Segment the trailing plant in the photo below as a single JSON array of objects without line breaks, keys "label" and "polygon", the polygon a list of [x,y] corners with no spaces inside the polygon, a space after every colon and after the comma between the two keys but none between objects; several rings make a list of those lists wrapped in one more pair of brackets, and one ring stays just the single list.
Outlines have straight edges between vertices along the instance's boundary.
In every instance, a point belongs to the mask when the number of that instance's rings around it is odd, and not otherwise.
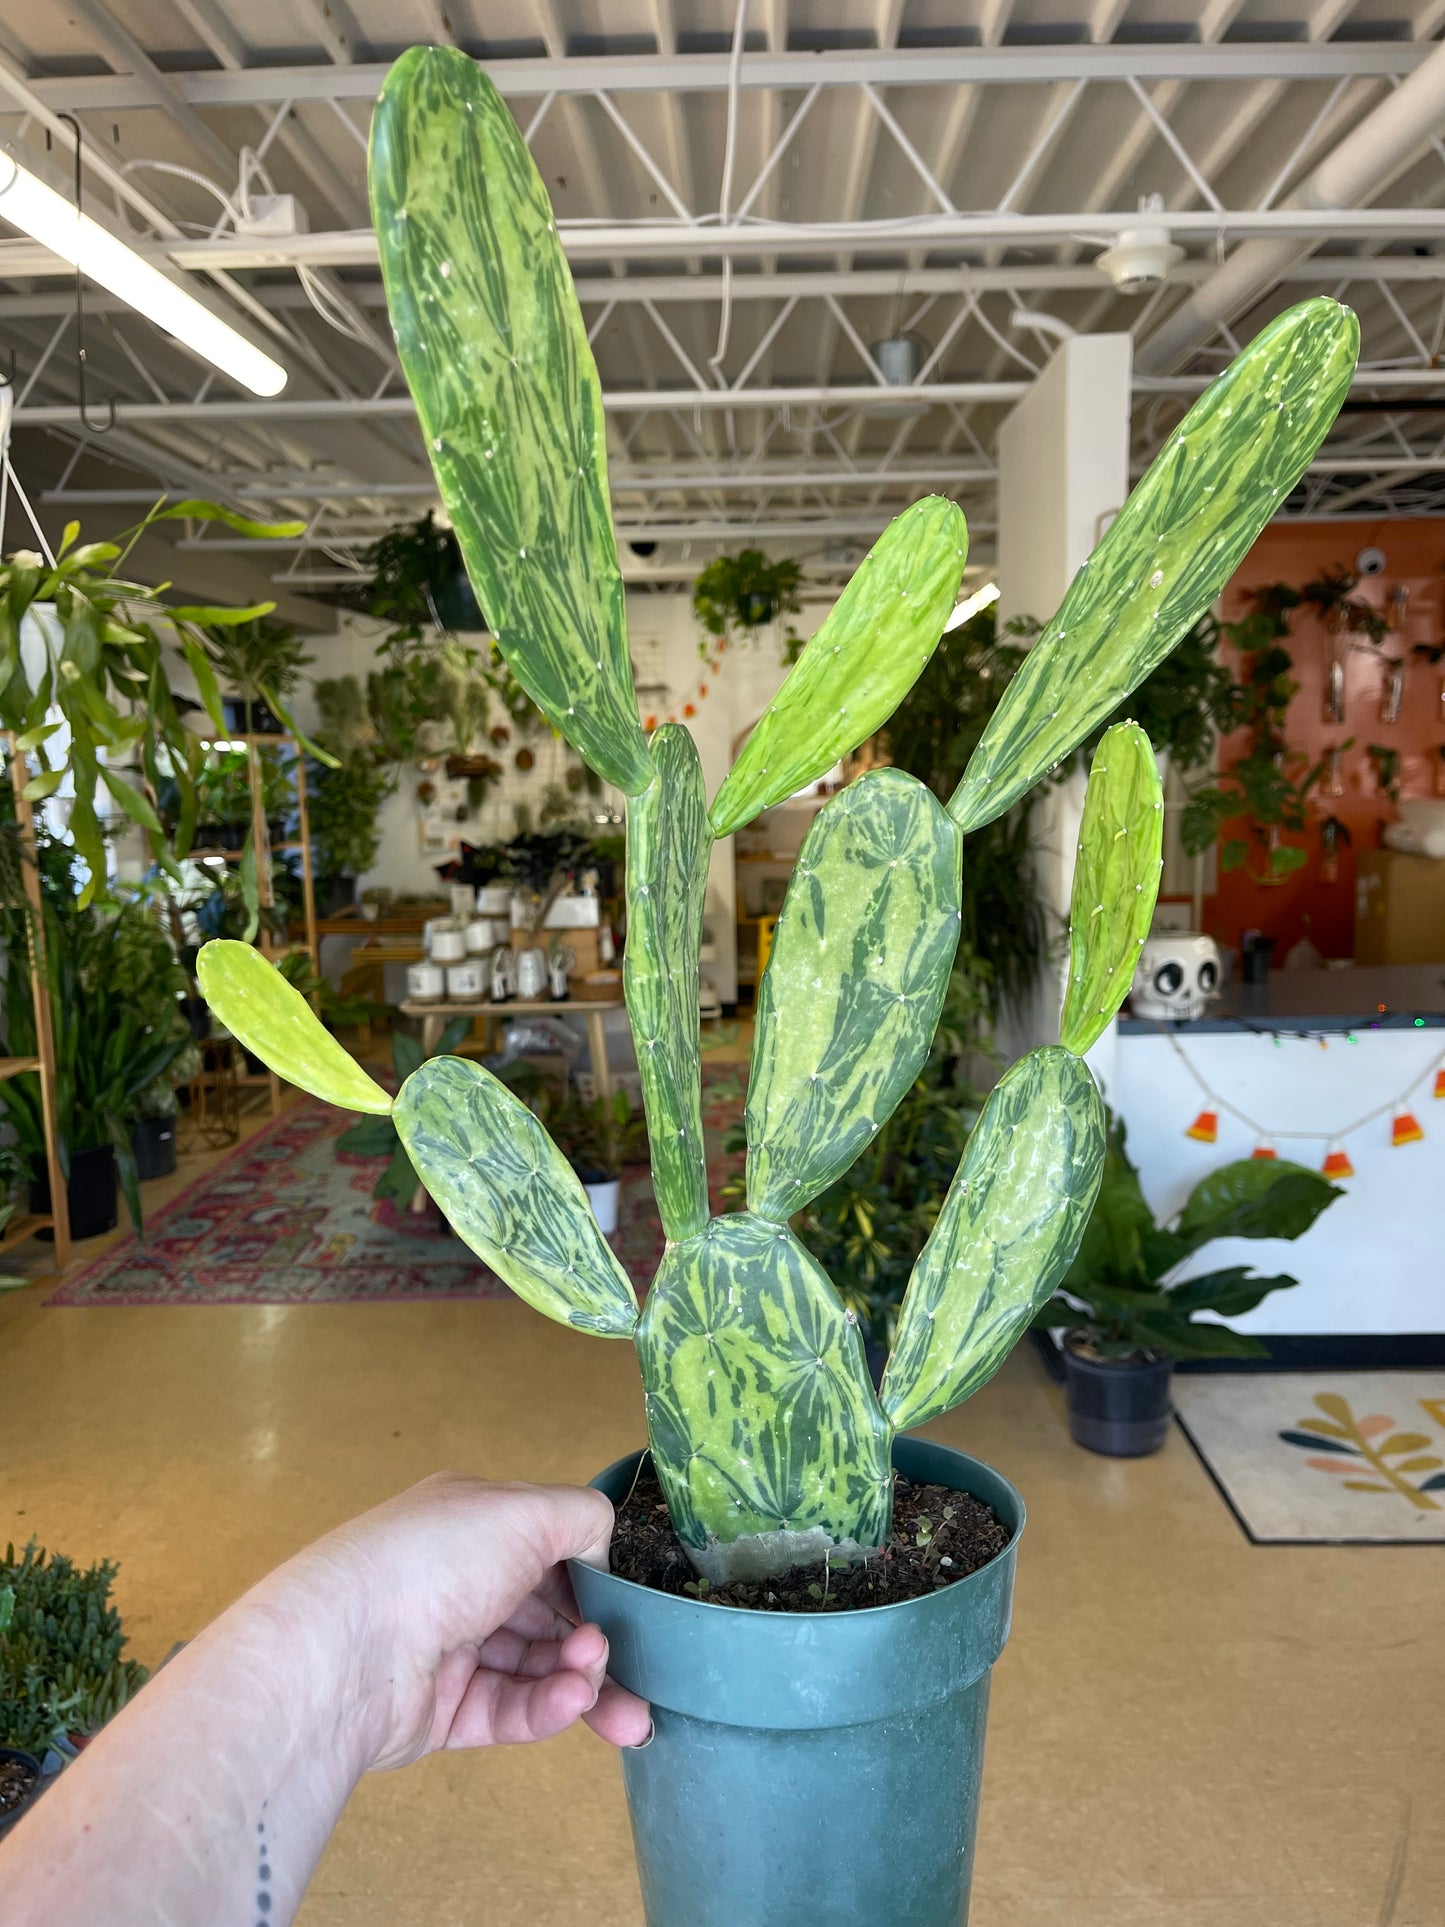
[{"label": "trailing plant", "polygon": [[1168,754],[1175,767],[1183,774],[1209,766],[1219,734],[1235,727],[1240,711],[1238,686],[1218,654],[1223,627],[1210,610],[1206,612],[1177,646],[1109,720],[1121,721],[1126,707],[1150,739],[1156,751]]},{"label": "trailing plant", "polygon": [[1291,1275],[1260,1276],[1246,1266],[1231,1266],[1171,1283],[1172,1276],[1207,1244],[1226,1237],[1296,1239],[1342,1191],[1315,1171],[1278,1159],[1245,1159],[1221,1166],[1199,1182],[1169,1227],[1157,1223],[1127,1154],[1125,1125],[1110,1114],[1103,1178],[1079,1248],[1056,1293],[1036,1313],[1034,1324],[1075,1334],[1094,1356],[1110,1360],[1152,1355],[1176,1358],[1268,1356],[1265,1345],[1199,1313],[1235,1317],[1255,1308],[1270,1293],[1299,1283]]},{"label": "trailing plant", "polygon": [[[197,830],[212,826],[251,825],[253,818],[251,784],[248,752],[243,749],[210,750],[197,776]],[[295,795],[284,764],[278,754],[263,747],[259,749],[263,816],[268,822],[287,817],[295,807]],[[167,797],[161,798],[163,815]]]},{"label": "trailing plant", "polygon": [[83,1569],[61,1554],[49,1555],[32,1541],[18,1556],[10,1544],[0,1565],[0,1743],[43,1757],[48,1749],[74,1735],[93,1735],[144,1684],[147,1669],[124,1655],[126,1636],[111,1594],[118,1567],[111,1560]]},{"label": "trailing plant", "polygon": [[[754,638],[767,624],[800,611],[801,566],[795,560],[785,558],[772,562],[762,550],[747,548],[733,556],[718,557],[703,569],[694,586],[693,609],[708,638],[730,639],[740,630],[746,638]],[[790,644],[796,639],[790,622],[784,631]]]},{"label": "trailing plant", "polygon": [[[67,525],[53,565],[37,552],[18,550],[0,564],[0,722],[38,766],[26,792],[33,803],[65,792],[69,832],[87,869],[80,888],[87,904],[106,882],[105,843],[97,797],[102,787],[146,836],[152,860],[170,866],[189,849],[195,825],[195,786],[204,753],[200,738],[187,726],[171,689],[170,635],[193,674],[207,715],[218,736],[226,729],[208,649],[224,628],[257,620],[275,608],[270,602],[239,609],[161,604],[165,584],[148,588],[119,573],[138,539],[158,522],[181,519],[222,522],[248,537],[290,536],[302,533],[302,523],[253,523],[211,503],[187,501],[155,508],[119,541],[80,544],[78,523]],[[172,778],[180,795],[176,830],[168,837],[156,812],[157,793]]]},{"label": "trailing plant", "polygon": [[396,786],[393,773],[364,752],[344,754],[337,750],[335,767],[309,761],[307,772],[308,817],[316,851],[315,860],[317,875],[357,877],[373,865],[380,846],[379,811]]},{"label": "trailing plant", "polygon": [[479,1063],[443,1055],[413,1070],[395,1097],[372,1081],[253,949],[214,945],[199,960],[204,992],[237,1035],[287,1078],[333,1102],[392,1119],[417,1172],[462,1239],[528,1302],[576,1330],[634,1341],[641,1363],[652,1457],[680,1540],[709,1580],[879,1547],[890,1528],[892,1435],[954,1407],[991,1376],[1071,1264],[1099,1183],[1106,1148],[1102,1104],[1083,1056],[1123,1000],[1158,888],[1162,810],[1153,752],[1137,728],[1113,729],[1096,752],[1083,819],[1060,1038],[1010,1067],[987,1100],[909,1281],[880,1392],[870,1383],[857,1321],[789,1222],[864,1152],[926,1063],[955,957],[963,838],[1010,809],[1120,703],[1195,623],[1311,458],[1349,388],[1359,335],[1353,314],[1322,298],[1283,313],[1197,402],[1116,518],[1004,694],[947,804],[901,769],[872,769],[819,810],[791,881],[760,992],[747,1105],[746,1210],[710,1216],[702,1138],[697,973],[710,844],[819,778],[883,724],[926,664],[956,598],[966,556],[962,513],[939,497],[916,503],[886,528],[759,722],[709,807],[692,736],[677,725],[642,734],[628,658],[622,586],[610,516],[600,388],[550,205],[513,117],[479,67],[456,50],[415,49],[390,71],[371,124],[373,212],[394,329],[443,498],[513,671],[560,733],[628,800],[628,938],[624,969],[666,1249],[641,1314],[630,1281],[587,1210],[580,1184],[531,1111]]}]

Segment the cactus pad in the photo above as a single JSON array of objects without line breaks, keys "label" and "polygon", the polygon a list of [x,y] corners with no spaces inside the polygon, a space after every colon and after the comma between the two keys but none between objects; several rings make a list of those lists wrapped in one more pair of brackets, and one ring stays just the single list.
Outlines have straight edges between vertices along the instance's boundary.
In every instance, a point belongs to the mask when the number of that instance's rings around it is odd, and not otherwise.
[{"label": "cactus pad", "polygon": [[601,386],[546,191],[510,111],[477,63],[455,49],[412,48],[389,71],[371,121],[370,194],[390,315],[427,448],[471,578],[501,649],[521,685],[596,771],[627,794],[639,793],[652,777],[630,677],[622,582],[611,523]]},{"label": "cactus pad", "polygon": [[1070,922],[1070,971],[1061,1022],[1060,1043],[1080,1055],[1103,1033],[1130,988],[1139,951],[1149,931],[1162,867],[1163,800],[1157,766],[1149,739],[1135,723],[1121,723],[1105,733],[1093,760],[1087,786],[1073,883]]},{"label": "cactus pad", "polygon": [[899,1430],[917,1426],[962,1402],[992,1376],[1071,1263],[1090,1213],[1102,1174],[1106,1138],[1102,1102],[1087,1067],[1068,1050],[1052,1045],[1033,1051],[1009,1069],[988,1099],[933,1230],[911,1274],[881,1392],[882,1407]]},{"label": "cactus pad", "polygon": [[698,974],[702,921],[710,846],[702,774],[696,747],[684,727],[664,725],[651,738],[650,753],[657,772],[647,790],[629,801],[627,827],[628,939],[624,955],[624,988],[634,1036],[652,1152],[653,1187],[666,1236],[675,1241],[702,1231],[709,1211],[701,1114]]},{"label": "cactus pad", "polygon": [[436,1057],[422,1064],[405,1082],[393,1108],[397,1131],[421,1179],[459,1237],[518,1295],[543,1313],[580,1331],[611,1337],[630,1337],[637,1322],[637,1304],[630,1281],[599,1229],[581,1184],[536,1117],[508,1088],[475,1062],[455,1057]]},{"label": "cactus pad", "polygon": [[1358,350],[1359,328],[1353,312],[1319,296],[1290,309],[1264,329],[1201,397],[1170,437],[1071,584],[1056,615],[1028,655],[986,727],[948,809],[967,833],[1001,815],[1113,711],[1165,657],[1214,599],[1317,452],[1349,389]]},{"label": "cactus pad", "polygon": [[386,1116],[392,1109],[392,1097],[357,1064],[355,1058],[326,1030],[306,1000],[251,943],[215,939],[201,947],[197,964],[198,985],[212,1011],[240,1042],[281,1077],[326,1102],[353,1110]]},{"label": "cactus pad", "polygon": [[945,497],[928,497],[904,511],[889,524],[795,664],[787,680],[754,729],[713,803],[711,818],[715,834],[723,837],[821,776],[886,722],[930,659],[956,598],[966,559],[967,539],[963,513]]},{"label": "cactus pad", "polygon": [[725,1546],[744,1538],[755,1570],[782,1569],[799,1561],[798,1535],[806,1535],[818,1560],[832,1544],[879,1545],[886,1536],[891,1516],[890,1430],[873,1395],[858,1327],[820,1267],[787,1227],[743,1213],[712,1219],[702,1235],[667,1249],[635,1334],[643,1373],[652,1453],[677,1534],[709,1577],[733,1576],[745,1569],[729,1565]]},{"label": "cactus pad", "polygon": [[866,774],[822,808],[806,838],[788,889],[760,992],[746,1115],[748,1141],[747,1182],[750,1209],[779,1221],[789,1218],[856,1159],[919,1073],[936,1028],[958,939],[960,837],[928,788],[899,770],[880,769]]}]

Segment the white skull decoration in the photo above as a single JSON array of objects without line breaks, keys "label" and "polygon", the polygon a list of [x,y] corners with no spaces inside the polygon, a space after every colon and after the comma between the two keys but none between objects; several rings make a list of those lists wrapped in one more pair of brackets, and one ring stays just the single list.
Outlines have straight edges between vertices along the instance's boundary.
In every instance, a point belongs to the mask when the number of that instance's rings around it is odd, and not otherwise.
[{"label": "white skull decoration", "polygon": [[1211,999],[1218,994],[1221,961],[1218,946],[1210,936],[1194,932],[1164,932],[1147,939],[1141,951],[1132,983],[1132,1009],[1135,1016],[1162,1021],[1192,1021],[1203,1016]]}]

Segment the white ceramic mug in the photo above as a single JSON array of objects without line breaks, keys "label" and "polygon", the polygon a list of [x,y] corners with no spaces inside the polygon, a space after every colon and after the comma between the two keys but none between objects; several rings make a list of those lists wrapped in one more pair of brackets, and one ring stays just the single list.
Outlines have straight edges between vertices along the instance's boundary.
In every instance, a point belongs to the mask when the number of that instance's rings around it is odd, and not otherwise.
[{"label": "white ceramic mug", "polygon": [[409,1000],[420,1002],[440,1001],[444,995],[446,987],[446,979],[444,971],[434,963],[423,961],[408,965],[406,981]]},{"label": "white ceramic mug", "polygon": [[486,956],[505,935],[496,919],[478,916],[468,921],[464,934],[467,953],[471,956]]},{"label": "white ceramic mug", "polygon": [[448,999],[455,1001],[480,1001],[486,994],[484,985],[485,975],[481,961],[469,960],[451,965],[446,970],[446,988]]},{"label": "white ceramic mug", "polygon": [[475,895],[473,886],[462,884],[453,884],[448,887],[452,918],[464,924],[472,913],[475,905]]},{"label": "white ceramic mug", "polygon": [[477,888],[475,910],[480,915],[504,918],[509,916],[512,893],[510,884],[494,884]]},{"label": "white ceramic mug", "polygon": [[460,962],[465,959],[467,952],[465,936],[461,927],[450,920],[444,920],[432,926],[429,948],[429,954],[432,961],[439,964],[448,964]]}]

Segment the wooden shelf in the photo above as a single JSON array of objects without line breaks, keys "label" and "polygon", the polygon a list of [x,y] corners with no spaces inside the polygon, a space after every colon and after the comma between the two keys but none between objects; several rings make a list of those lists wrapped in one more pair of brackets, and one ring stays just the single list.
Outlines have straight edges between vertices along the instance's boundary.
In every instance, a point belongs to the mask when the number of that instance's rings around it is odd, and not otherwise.
[{"label": "wooden shelf", "polygon": [[[213,860],[219,858],[232,862],[239,862],[244,858],[245,850],[230,850],[219,848],[193,848],[187,854],[186,860]],[[301,853],[302,845],[298,842],[273,843],[268,841],[267,847],[271,854],[286,853]]]},{"label": "wooden shelf", "polygon": [[13,1217],[0,1233],[0,1252],[31,1238],[44,1229],[56,1230],[55,1218],[50,1213],[38,1214],[26,1212]]},{"label": "wooden shelf", "polygon": [[41,1068],[41,1060],[37,1057],[0,1057],[0,1083],[15,1076],[29,1072],[38,1072]]}]

